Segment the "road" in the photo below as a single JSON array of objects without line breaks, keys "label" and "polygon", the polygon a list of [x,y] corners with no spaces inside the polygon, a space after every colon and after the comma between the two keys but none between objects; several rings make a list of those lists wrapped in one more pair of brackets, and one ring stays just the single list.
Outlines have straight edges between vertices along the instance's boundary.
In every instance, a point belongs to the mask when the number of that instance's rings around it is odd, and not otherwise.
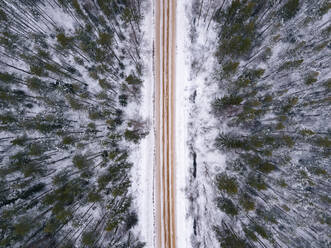
[{"label": "road", "polygon": [[155,160],[156,164],[155,177],[155,184],[156,188],[155,195],[156,200],[155,205],[156,213],[155,217],[156,229],[156,234],[155,247],[162,248],[176,248],[175,203],[175,146],[174,128],[175,120],[175,104],[174,100],[175,78],[176,22],[176,0],[155,0],[155,38],[154,45],[155,81],[155,119],[156,126],[155,139]]}]

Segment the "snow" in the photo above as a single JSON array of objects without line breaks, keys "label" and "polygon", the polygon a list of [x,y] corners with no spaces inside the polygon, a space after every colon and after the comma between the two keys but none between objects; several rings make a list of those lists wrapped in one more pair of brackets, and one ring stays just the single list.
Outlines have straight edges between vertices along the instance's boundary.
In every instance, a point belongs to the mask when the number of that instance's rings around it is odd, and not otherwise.
[{"label": "snow", "polygon": [[42,7],[45,8],[45,11],[49,17],[53,20],[55,20],[58,25],[59,23],[61,27],[65,30],[71,31],[74,30],[74,26],[75,24],[72,17],[62,9],[57,6],[51,6],[47,4],[46,5]]},{"label": "snow", "polygon": [[[193,162],[192,155],[190,155],[183,161],[188,161],[185,174],[186,188],[186,203],[188,198],[193,200],[188,203],[186,214],[190,216],[186,228],[190,232],[184,233],[188,236],[185,247],[203,247],[207,248],[220,247],[216,239],[212,227],[219,225],[221,220],[224,218],[224,214],[217,209],[214,200],[216,194],[215,189],[215,175],[225,170],[225,155],[216,150],[214,146],[214,140],[220,130],[224,130],[226,126],[220,127],[217,121],[211,113],[210,104],[212,100],[218,97],[219,87],[213,80],[213,75],[215,63],[214,58],[214,54],[216,35],[211,24],[207,30],[209,20],[201,18],[199,23],[193,27],[189,26],[186,32],[188,36],[194,37],[192,42],[187,37],[186,44],[185,53],[189,55],[186,62],[188,71],[185,80],[179,80],[181,83],[186,81],[186,119],[181,122],[186,122],[186,130],[188,130],[185,139],[185,146],[188,151],[196,154],[197,173],[195,179],[192,172]],[[196,222],[196,229],[194,234],[193,225],[193,218]],[[193,18],[189,12],[189,23],[193,23]],[[187,7],[190,12],[192,7]],[[192,99],[196,93],[195,100]],[[178,105],[182,107],[183,103]]]},{"label": "snow", "polygon": [[142,61],[145,61],[143,76],[144,85],[142,89],[142,102],[140,106],[140,115],[149,121],[149,125],[150,133],[140,142],[139,149],[136,153],[136,160],[132,172],[132,187],[134,191],[133,195],[135,199],[135,203],[138,213],[139,220],[135,230],[140,232],[142,242],[146,242],[146,248],[150,248],[154,247],[154,209],[150,209],[154,206],[154,200],[153,198],[154,192],[154,136],[155,138],[154,129],[154,93],[153,61],[150,59],[152,56],[154,27],[153,18],[153,1],[150,0],[143,3],[145,4],[144,9],[148,11],[145,14],[144,20],[142,24],[143,40],[142,51]]},{"label": "snow", "polygon": [[[214,204],[215,192],[215,175],[225,170],[225,155],[214,149],[214,140],[220,130],[225,130],[225,123],[222,128],[210,112],[210,102],[216,97],[215,92],[219,92],[218,85],[211,79],[215,64],[213,53],[215,35],[211,25],[207,32],[206,28],[208,19],[196,26],[196,40],[192,44],[190,37],[192,19],[190,15],[192,1],[188,0],[177,1],[176,42],[176,86],[175,90],[176,106],[175,110],[176,174],[176,235],[177,247],[183,248],[194,247],[195,243],[202,247],[220,247],[211,228],[220,224],[222,220],[227,218],[225,214],[218,210]],[[154,37],[153,8],[153,1],[149,0],[147,4],[151,5],[146,14],[142,28],[144,33],[144,46],[143,59],[145,63],[143,97],[140,113],[143,118],[150,120],[150,133],[141,143],[136,155],[137,162],[132,171],[135,202],[138,209],[139,222],[135,231],[139,232],[147,248],[155,248],[155,229],[154,216],[155,212],[154,199],[154,173],[155,169],[154,156],[154,139],[155,135],[154,114],[154,85],[152,51],[152,44]],[[282,43],[272,45],[273,53],[271,60],[276,59],[285,51]],[[194,179],[192,175],[192,148],[197,155],[198,174]],[[197,235],[194,234],[193,225],[193,219],[197,220]],[[267,64],[261,63],[258,67],[266,69],[266,74],[270,69]],[[195,91],[197,93],[194,103],[191,98]],[[265,119],[274,118],[270,113]]]},{"label": "snow", "polygon": [[[139,223],[138,230],[146,230],[142,235],[148,244],[154,237],[149,238],[148,235],[153,232],[153,215],[151,211],[146,211],[152,204],[152,192],[151,194],[152,187],[149,186],[153,184],[152,175],[151,164],[149,160],[153,157],[152,151],[149,147],[153,147],[153,134],[151,133],[141,144],[144,151],[139,159],[146,166],[144,170],[139,170],[136,165],[133,172],[134,176],[133,179],[140,178],[147,179],[147,184],[142,184],[136,179],[133,184],[138,184],[137,190],[142,196],[137,199],[139,207],[139,216],[142,216],[143,221]],[[153,111],[148,107],[153,106],[152,101],[153,92],[151,72],[151,63],[147,67],[145,75],[145,88],[143,89],[144,99],[142,106],[141,113],[144,119],[148,118],[151,119]],[[90,155],[88,151],[97,151],[102,149],[101,140],[99,135],[92,143],[86,143],[82,148],[69,148],[68,154],[56,147],[56,141],[54,145],[55,154],[50,155],[50,162],[56,161],[60,162],[61,157],[65,158],[64,154],[69,155],[76,151],[85,155]],[[52,8],[46,3],[45,10],[64,30],[68,35],[72,34],[75,23],[72,17],[61,9],[56,7]],[[87,74],[88,73],[84,68],[73,63],[73,57],[69,52],[68,57],[62,58],[58,53],[52,54],[52,59],[61,65],[66,63],[77,66],[83,74],[80,78],[89,85],[89,92],[96,93],[100,88],[96,80],[92,80]],[[87,113],[68,110],[64,115],[69,117],[64,119],[73,120],[74,130],[84,128],[89,121]],[[56,167],[47,177],[43,177],[40,182],[44,182],[47,185],[51,185],[50,181],[55,172],[64,171],[66,167],[70,173],[76,174],[75,168],[71,166],[71,161],[63,161],[68,159],[62,159],[60,163],[56,163]],[[95,222],[105,208],[105,206],[92,208],[84,223],[87,223],[86,227]],[[44,113],[44,106],[35,103],[30,118],[39,114],[43,117]],[[151,53],[151,38],[148,38],[146,46],[147,48],[144,54],[144,61],[150,61]],[[83,214],[85,210],[89,209],[90,205],[84,205],[77,202],[80,205],[77,211],[77,216]],[[90,180],[92,185],[96,185],[95,181],[98,175],[102,174],[103,169],[94,167],[95,171],[95,177]],[[19,63],[9,60],[14,65],[25,70],[29,70],[26,63]],[[27,132],[29,137],[36,138],[42,135],[38,132],[31,132]],[[47,37],[47,44],[55,45],[55,38]],[[128,113],[124,114],[131,116],[130,109],[132,113],[138,108],[135,103],[135,108],[130,106]],[[152,27],[151,20],[151,16],[147,16],[146,20],[147,26]],[[72,226],[71,222],[60,232],[67,232]],[[2,71],[17,72],[16,70],[8,69],[1,66]],[[77,229],[77,236],[77,240],[84,230]],[[54,29],[50,29],[45,33],[50,34],[54,33]],[[35,93],[31,92],[24,87],[30,95],[38,95]],[[102,125],[102,121],[96,120],[95,123],[98,124]],[[12,173],[13,180],[19,176]],[[8,155],[18,151],[16,150],[8,152]],[[95,160],[95,164],[99,164],[100,160]],[[150,29],[147,29],[145,33],[148,35]],[[53,189],[51,188],[46,191],[43,194],[48,192]],[[32,22],[35,20],[31,19],[26,21]],[[34,208],[32,211],[37,211],[37,208]],[[126,147],[127,143],[121,145]],[[15,247],[20,245],[19,241]],[[107,129],[105,124],[103,129]],[[88,222],[88,221],[92,215],[92,219]],[[131,68],[127,67],[127,71]],[[32,39],[31,44],[34,44]],[[17,203],[21,204],[18,200]],[[135,197],[138,195],[132,195]]]},{"label": "snow", "polygon": [[176,66],[175,111],[175,138],[176,170],[175,174],[176,188],[176,230],[177,234],[176,238],[177,242],[177,246],[182,248],[191,247],[190,237],[191,237],[193,230],[193,220],[189,215],[189,204],[190,204],[186,195],[186,188],[189,176],[189,169],[191,162],[188,144],[188,136],[189,104],[189,88],[190,66],[188,44],[190,44],[189,35],[189,22],[186,11],[189,1],[178,1],[177,4],[176,36],[177,41],[176,54]]},{"label": "snow", "polygon": [[[193,220],[189,215],[190,204],[186,195],[186,188],[189,176],[190,158],[190,154],[188,144],[188,124],[190,107],[188,103],[190,94],[189,85],[190,70],[189,51],[188,44],[190,43],[189,38],[189,21],[186,14],[186,9],[189,1],[181,1],[177,3],[177,27],[176,68],[176,81],[175,96],[176,102],[175,119],[176,131],[175,129],[176,155],[176,180],[176,217],[177,247],[184,248],[192,246],[190,240],[193,230]],[[145,18],[142,27],[144,35],[144,42],[143,49],[147,49],[143,52],[143,61],[145,61],[144,82],[144,87],[142,91],[143,99],[141,107],[141,114],[143,118],[150,120],[150,133],[141,143],[136,156],[138,160],[132,171],[133,181],[132,187],[135,192],[133,194],[138,211],[139,221],[136,230],[141,232],[142,241],[146,243],[146,248],[155,248],[155,228],[154,217],[155,213],[154,198],[154,174],[155,170],[154,155],[155,150],[154,145],[155,132],[154,117],[154,82],[153,71],[152,50],[155,25],[152,11],[154,10],[153,0],[146,1],[152,7],[146,8]]]},{"label": "snow", "polygon": [[[209,112],[210,103],[205,103],[205,99],[213,99],[216,85],[210,85],[204,80],[212,70],[214,62],[211,49],[213,32],[207,33],[205,29],[200,26],[198,41],[192,46],[190,38],[191,25],[190,20],[191,0],[177,2],[176,25],[176,50],[175,121],[176,176],[175,180],[176,202],[176,246],[182,248],[191,248],[195,242],[203,242],[208,247],[217,247],[214,236],[210,229],[211,225],[221,218],[219,211],[204,211],[205,207],[213,208],[213,182],[216,171],[223,170],[225,162],[225,157],[214,151],[212,146],[216,128],[212,128],[216,121],[208,122],[213,118]],[[135,155],[136,162],[132,171],[133,181],[132,191],[138,211],[139,221],[135,231],[140,232],[142,241],[146,243],[147,248],[155,248],[155,228],[154,217],[155,213],[154,198],[154,151],[155,126],[154,121],[154,90],[153,63],[150,59],[152,52],[152,44],[154,37],[153,9],[153,0],[146,2],[152,6],[146,9],[145,17],[142,28],[144,34],[143,59],[145,63],[143,97],[140,114],[150,121],[150,133],[141,143]],[[194,182],[192,178],[192,167],[193,161],[191,151],[193,145],[198,156],[199,174]],[[197,51],[205,51],[202,61],[200,55],[201,71],[197,72],[192,69],[191,64],[198,56],[193,52],[197,47],[193,47],[198,46]],[[193,218],[200,220],[198,238],[193,235]],[[198,93],[195,105],[190,101],[190,97],[196,89]],[[192,190],[195,191],[195,203],[190,202],[189,198],[192,194]]]}]

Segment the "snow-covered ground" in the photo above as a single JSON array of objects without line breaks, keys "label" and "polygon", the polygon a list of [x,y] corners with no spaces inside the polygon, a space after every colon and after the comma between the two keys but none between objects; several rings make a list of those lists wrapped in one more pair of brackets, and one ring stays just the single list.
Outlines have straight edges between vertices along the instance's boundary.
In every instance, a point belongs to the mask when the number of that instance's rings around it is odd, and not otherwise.
[{"label": "snow-covered ground", "polygon": [[[210,112],[211,101],[222,94],[217,83],[213,81],[213,75],[215,63],[214,58],[216,35],[213,30],[213,24],[211,18],[214,6],[211,2],[199,5],[201,16],[192,17],[192,8],[193,0],[177,1],[176,28],[176,70],[175,109],[176,175],[176,239],[178,248],[201,247],[211,248],[220,246],[211,228],[218,225],[226,218],[225,214],[216,207],[215,200],[216,193],[215,180],[215,175],[225,170],[225,155],[215,150],[214,141],[219,132],[226,131],[226,124],[221,125]],[[156,248],[154,241],[155,236],[154,209],[154,172],[154,135],[155,128],[153,124],[154,102],[154,94],[153,62],[150,58],[155,27],[153,21],[153,1],[149,0],[150,8],[146,8],[148,12],[145,17],[144,27],[146,45],[150,50],[145,53],[146,68],[145,73],[145,86],[143,90],[144,99],[141,112],[144,118],[150,119],[151,132],[141,143],[139,153],[139,162],[133,171],[134,181],[137,194],[136,203],[138,205],[140,220],[137,228],[140,232],[148,248]],[[274,56],[276,60],[282,51],[282,44],[274,47]],[[325,23],[329,15],[320,20],[320,23]],[[259,67],[267,69],[262,63]],[[194,159],[196,165],[194,169]]]},{"label": "snow-covered ground", "polygon": [[154,2],[153,0],[144,1],[144,8],[146,11],[142,25],[143,38],[142,53],[144,64],[143,78],[144,84],[142,91],[143,100],[140,109],[140,114],[144,120],[148,120],[150,131],[148,135],[142,140],[134,156],[136,160],[135,166],[132,170],[132,183],[133,195],[135,199],[135,204],[138,210],[138,214],[139,220],[136,229],[141,236],[141,240],[146,243],[146,248],[154,247],[154,232],[155,228],[154,223],[154,201],[153,197],[154,193],[154,141],[155,136],[154,131],[154,87],[153,64],[152,58],[153,54],[154,20],[153,16]]},{"label": "snow-covered ground", "polygon": [[[142,241],[146,242],[146,247],[149,248],[155,247],[155,228],[154,217],[155,213],[154,198],[154,154],[155,150],[154,145],[155,132],[154,117],[154,80],[152,54],[155,25],[154,20],[154,1],[150,0],[145,3],[150,7],[148,7],[142,27],[144,34],[144,44],[143,49],[146,49],[144,53],[145,68],[144,75],[143,101],[141,108],[141,114],[144,119],[148,119],[150,124],[150,134],[144,139],[143,139],[135,156],[138,161],[132,171],[133,181],[133,193],[138,210],[139,222],[136,229],[141,235]],[[177,3],[177,36],[176,59],[176,111],[175,116],[176,133],[175,135],[176,145],[176,216],[177,246],[182,248],[191,247],[190,237],[193,230],[193,221],[188,214],[189,208],[189,202],[186,195],[186,187],[189,176],[189,168],[190,164],[188,142],[188,135],[187,127],[189,115],[189,96],[190,92],[188,89],[189,84],[190,64],[188,55],[189,51],[187,44],[189,44],[189,22],[186,12],[187,5],[189,1],[181,1]]]},{"label": "snow-covered ground", "polygon": [[176,30],[177,34],[176,61],[176,67],[175,110],[175,119],[176,165],[176,215],[177,247],[184,248],[191,247],[190,237],[193,231],[193,221],[189,213],[190,204],[186,195],[186,191],[189,175],[189,167],[192,164],[188,145],[188,131],[189,109],[190,111],[189,100],[190,91],[189,88],[190,66],[189,49],[188,45],[190,44],[189,37],[189,30],[190,26],[187,11],[189,7],[189,1],[177,1]]},{"label": "snow-covered ground", "polygon": [[[223,216],[221,212],[217,210],[214,203],[215,193],[215,175],[225,169],[225,155],[219,153],[214,146],[214,139],[222,127],[214,128],[218,125],[214,117],[211,113],[210,104],[215,97],[215,92],[218,92],[217,85],[212,82],[212,76],[215,64],[214,57],[216,35],[210,22],[209,17],[199,16],[198,18],[192,16],[192,8],[194,3],[190,2],[184,9],[186,9],[186,21],[187,23],[186,32],[185,49],[181,48],[186,57],[186,80],[178,79],[177,84],[184,82],[186,95],[184,102],[179,106],[185,106],[186,112],[185,120],[181,121],[186,124],[186,128],[185,145],[188,156],[182,159],[187,163],[185,170],[185,178],[186,188],[184,197],[189,201],[186,212],[189,220],[189,224],[186,228],[191,231],[187,233],[188,237],[187,247],[200,247],[207,248],[220,247],[211,228],[218,225]],[[201,9],[208,8],[202,4]],[[180,93],[178,96],[180,100]]]},{"label": "snow-covered ground", "polygon": [[[215,171],[223,168],[225,157],[220,157],[219,153],[214,153],[212,148],[214,133],[209,132],[206,123],[210,126],[210,121],[213,117],[209,114],[209,103],[201,102],[213,97],[212,92],[217,91],[204,80],[212,70],[213,65],[211,43],[214,34],[210,32],[206,35],[205,25],[200,25],[196,42],[192,45],[191,36],[191,1],[187,0],[177,2],[176,27],[176,71],[175,106],[176,178],[176,234],[177,248],[189,248],[198,242],[205,245],[201,247],[217,247],[214,236],[209,227],[216,220],[210,214],[217,211],[204,211],[206,205],[213,207],[210,203],[213,199],[212,184]],[[149,120],[150,126],[150,133],[141,143],[135,156],[138,162],[133,170],[133,193],[138,210],[139,222],[136,229],[141,235],[142,241],[146,242],[146,248],[155,248],[155,228],[154,218],[155,213],[154,198],[154,146],[155,131],[154,118],[154,82],[152,54],[155,24],[153,11],[154,9],[153,0],[147,1],[148,7],[142,27],[144,34],[144,59],[145,63],[143,97],[141,112],[142,117]],[[199,54],[194,53],[195,49],[204,53],[200,62],[201,67],[199,71],[194,70],[192,64]],[[198,175],[193,179],[193,150],[197,153]],[[194,234],[194,219],[197,219],[196,234]],[[192,102],[192,96],[196,91],[195,103]]]}]

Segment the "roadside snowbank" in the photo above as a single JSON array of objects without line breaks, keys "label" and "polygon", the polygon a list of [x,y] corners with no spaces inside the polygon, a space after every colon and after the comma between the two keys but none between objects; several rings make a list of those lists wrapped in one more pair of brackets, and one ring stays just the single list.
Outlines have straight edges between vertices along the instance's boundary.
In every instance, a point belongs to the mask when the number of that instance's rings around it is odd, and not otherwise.
[{"label": "roadside snowbank", "polygon": [[155,136],[154,131],[155,127],[154,123],[154,83],[152,55],[154,34],[153,0],[144,1],[144,8],[146,11],[142,25],[143,38],[142,51],[142,61],[144,61],[143,80],[144,84],[142,90],[142,102],[140,108],[140,115],[143,119],[148,121],[150,132],[141,142],[138,149],[133,157],[137,160],[132,171],[132,187],[134,202],[138,211],[138,225],[136,226],[136,230],[141,236],[141,240],[146,243],[146,248],[150,248],[154,247],[154,198],[153,200],[154,192],[154,138]]},{"label": "roadside snowbank", "polygon": [[176,36],[177,41],[176,54],[176,64],[175,113],[175,126],[176,168],[176,217],[177,247],[184,248],[191,247],[190,237],[193,231],[193,221],[189,214],[189,201],[186,195],[186,188],[188,184],[189,170],[191,161],[190,157],[190,153],[188,145],[188,133],[189,109],[190,111],[189,100],[190,91],[189,89],[190,65],[189,50],[188,45],[190,44],[189,35],[190,27],[186,9],[189,9],[190,1],[178,1],[177,4]]}]

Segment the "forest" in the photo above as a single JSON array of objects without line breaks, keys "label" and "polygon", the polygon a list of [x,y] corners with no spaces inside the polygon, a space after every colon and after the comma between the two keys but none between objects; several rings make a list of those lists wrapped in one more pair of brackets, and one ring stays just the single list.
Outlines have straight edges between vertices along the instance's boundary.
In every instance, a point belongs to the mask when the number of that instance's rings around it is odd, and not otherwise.
[{"label": "forest", "polygon": [[0,0],[0,162],[0,247],[25,247],[32,248],[59,247],[63,248],[80,247],[125,247],[140,248],[144,245],[131,229],[137,224],[138,216],[132,204],[133,197],[129,189],[131,184],[129,173],[133,163],[129,158],[131,151],[148,132],[146,122],[133,111],[139,109],[143,79],[141,52],[142,35],[141,24],[143,17],[143,0],[22,0],[18,1]]},{"label": "forest", "polygon": [[[213,137],[213,148],[225,156],[225,169],[213,176],[212,186],[214,190],[213,202],[207,204],[213,204],[224,217],[208,228],[213,231],[220,247],[232,248],[251,247],[330,247],[330,208],[331,118],[330,35],[331,31],[330,14],[331,5],[329,1],[318,0],[254,1],[249,0],[215,1],[196,0],[192,6],[192,43],[197,45],[201,30],[212,32],[214,64],[206,78],[208,88],[214,85],[217,90],[210,93],[210,99],[203,99],[210,104],[210,115],[216,124],[211,127],[217,135]],[[192,63],[193,72],[199,70],[198,57]],[[197,241],[194,247],[205,247],[202,241]],[[199,219],[195,217],[195,228]]]}]

